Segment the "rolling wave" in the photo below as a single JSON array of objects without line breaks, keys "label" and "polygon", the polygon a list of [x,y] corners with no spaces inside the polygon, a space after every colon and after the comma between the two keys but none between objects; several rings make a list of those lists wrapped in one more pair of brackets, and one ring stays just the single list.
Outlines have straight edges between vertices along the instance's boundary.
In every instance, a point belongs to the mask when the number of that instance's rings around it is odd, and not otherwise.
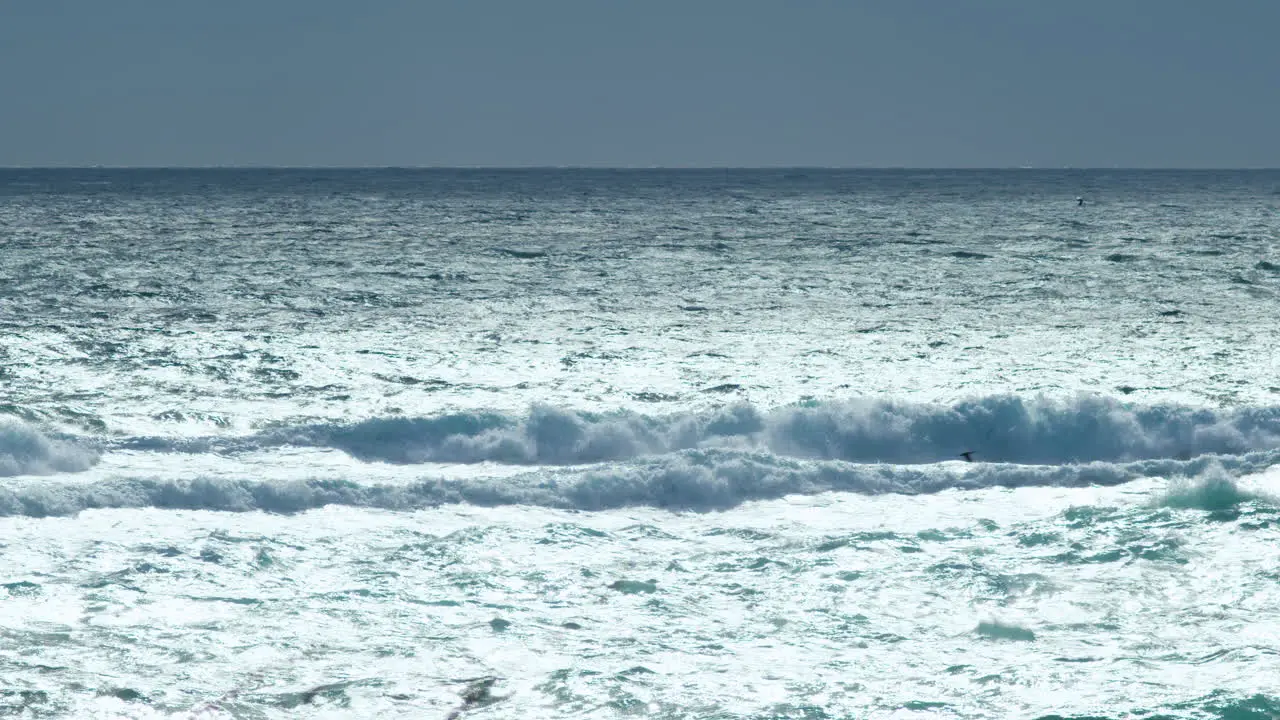
[{"label": "rolling wave", "polygon": [[21,421],[0,419],[0,477],[30,474],[42,475],[63,472],[77,472],[87,470],[98,461],[98,453],[94,450],[77,443],[50,438],[31,426]]},{"label": "rolling wave", "polygon": [[97,508],[147,508],[294,513],[331,505],[408,510],[463,503],[483,506],[526,505],[592,511],[638,506],[697,512],[728,510],[746,502],[828,492],[925,494],[954,489],[1041,486],[1074,487],[1121,484],[1142,477],[1220,478],[1256,472],[1280,461],[1280,451],[1223,457],[1206,456],[1190,461],[1147,460],[1124,464],[1098,462],[1064,466],[948,463],[909,466],[784,458],[765,453],[728,450],[690,450],[636,462],[614,463],[579,469],[540,469],[509,478],[425,479],[403,484],[363,484],[345,480],[281,481],[208,477],[191,479],[115,478],[93,483],[37,481],[0,487],[0,515],[59,516]]},{"label": "rolling wave", "polygon": [[977,461],[1051,465],[1165,458],[1188,459],[1206,454],[1233,455],[1280,448],[1280,407],[1255,407],[1215,410],[1168,405],[1139,406],[1100,396],[1081,396],[1068,399],[998,395],[947,405],[881,400],[832,401],[765,412],[745,403],[710,411],[657,417],[631,413],[596,414],[538,405],[523,417],[494,413],[456,413],[424,418],[379,418],[346,425],[318,425],[270,432],[258,438],[260,442],[332,447],[363,460],[396,463],[458,463],[493,462],[535,465],[570,465],[624,460],[688,449],[722,447],[765,450],[780,456],[868,463],[919,464],[951,460],[970,450]]},{"label": "rolling wave", "polygon": [[[1143,406],[1095,396],[1055,399],[1000,395],[945,405],[882,400],[826,402],[761,411],[747,403],[659,417],[627,412],[599,414],[538,405],[523,415],[483,412],[272,428],[249,436],[188,438],[140,437],[111,441],[49,437],[18,421],[0,424],[0,475],[43,474],[85,471],[110,450],[230,454],[296,446],[338,449],[362,461],[404,464],[493,462],[529,466],[528,472],[501,478],[419,480],[413,484],[375,485],[337,480],[287,481],[217,477],[193,480],[115,478],[93,483],[28,481],[0,487],[0,514],[61,515],[99,507],[161,507],[292,512],[333,504],[404,510],[459,502],[482,505],[528,504],[588,510],[641,506],[700,511],[727,509],[747,501],[832,491],[867,493],[920,493],[992,487],[1114,485],[1145,476],[1194,477],[1211,464],[1233,474],[1257,472],[1280,461],[1280,408],[1251,407],[1211,410],[1169,405]],[[948,462],[967,450],[978,463]]]}]

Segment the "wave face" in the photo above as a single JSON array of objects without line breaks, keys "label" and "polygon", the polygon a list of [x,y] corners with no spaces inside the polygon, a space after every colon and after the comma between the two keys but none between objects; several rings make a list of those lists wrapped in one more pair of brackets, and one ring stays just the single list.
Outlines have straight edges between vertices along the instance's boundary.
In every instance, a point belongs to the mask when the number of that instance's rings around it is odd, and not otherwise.
[{"label": "wave face", "polygon": [[214,477],[187,479],[118,478],[92,483],[49,482],[0,487],[0,515],[52,516],[73,515],[85,509],[158,507],[173,509],[294,513],[331,505],[407,510],[462,503],[483,506],[528,505],[577,510],[597,511],[639,506],[698,512],[727,510],[749,501],[827,492],[919,494],[1001,487],[1055,486],[1060,487],[1110,486],[1152,476],[1193,479],[1186,487],[1232,486],[1229,477],[1259,471],[1280,461],[1280,451],[1224,457],[1206,456],[1192,460],[1145,460],[1124,464],[1098,462],[1079,465],[954,464],[922,465],[856,464],[842,461],[783,458],[768,454],[728,450],[691,450],[634,462],[606,464],[584,469],[542,469],[507,478],[447,479],[431,478],[403,484],[362,484],[344,480],[275,481]]},{"label": "wave face", "polygon": [[688,449],[722,447],[761,449],[781,456],[866,463],[918,464],[954,460],[968,450],[980,461],[1050,465],[1168,458],[1187,459],[1207,454],[1234,455],[1280,448],[1280,407],[1213,410],[1167,405],[1141,407],[1102,397],[1082,396],[1064,400],[998,395],[947,405],[880,400],[831,402],[764,412],[744,403],[708,412],[652,417],[630,413],[595,414],[537,405],[524,417],[490,413],[459,413],[427,418],[380,418],[343,426],[319,426],[268,433],[258,441],[334,447],[363,460],[396,463],[464,463],[489,462],[537,465],[572,465],[624,460]]},{"label": "wave face", "polygon": [[[605,510],[634,505],[693,511],[724,510],[748,501],[822,492],[931,493],[955,489],[1039,486],[1067,487],[1112,486],[1142,477],[1197,478],[1211,470],[1223,477],[1260,471],[1280,460],[1280,410],[1270,406],[1211,411],[1182,406],[1142,406],[1088,395],[1060,400],[1006,396],[984,397],[948,405],[876,400],[831,402],[763,411],[742,403],[708,411],[658,416],[629,413],[592,414],[539,404],[526,414],[458,413],[422,418],[377,418],[350,424],[316,424],[268,429],[248,437],[132,438],[105,444],[106,449],[229,455],[288,447],[335,448],[361,461],[405,465],[483,462],[527,466],[527,470],[503,478],[440,479],[413,475],[396,484],[355,483],[344,479],[285,480],[209,477],[194,479],[112,478],[91,484],[34,483],[0,489],[0,515],[65,515],[97,507],[179,507],[183,509],[295,512],[333,504],[404,510],[463,502],[475,505],[534,505],[581,510]],[[52,439],[21,423],[0,426],[0,472],[11,475],[85,470],[96,463],[98,453],[75,442]],[[951,462],[970,450],[976,462]]]},{"label": "wave face", "polygon": [[94,451],[73,443],[49,438],[38,430],[20,421],[0,419],[0,476],[9,476],[33,474],[40,475],[62,472],[77,472],[87,470],[97,462],[98,454]]},{"label": "wave face", "polygon": [[[746,403],[661,417],[625,412],[600,414],[536,405],[528,414],[457,413],[421,418],[378,418],[355,423],[273,428],[251,436],[174,439],[138,437],[105,445],[110,449],[230,455],[299,446],[340,450],[362,461],[423,467],[425,475],[408,474],[401,482],[381,485],[338,479],[292,480],[214,476],[181,479],[118,477],[92,483],[32,483],[0,489],[0,515],[66,515],[90,508],[151,507],[292,513],[333,504],[409,510],[445,504],[531,505],[590,511],[639,506],[698,511],[724,510],[748,501],[827,492],[916,494],[992,487],[1117,485],[1141,477],[1197,478],[1210,471],[1225,477],[1260,471],[1280,461],[1280,409],[1261,407],[1218,410],[1128,404],[1106,398],[1026,399],[1004,394],[947,405],[873,400],[819,403],[764,412]],[[98,454],[70,441],[50,439],[27,425],[11,424],[0,429],[0,470],[11,475],[87,470]],[[515,475],[462,479],[432,478],[428,463],[481,463],[527,466]],[[953,462],[964,451],[972,451],[975,463]]]}]

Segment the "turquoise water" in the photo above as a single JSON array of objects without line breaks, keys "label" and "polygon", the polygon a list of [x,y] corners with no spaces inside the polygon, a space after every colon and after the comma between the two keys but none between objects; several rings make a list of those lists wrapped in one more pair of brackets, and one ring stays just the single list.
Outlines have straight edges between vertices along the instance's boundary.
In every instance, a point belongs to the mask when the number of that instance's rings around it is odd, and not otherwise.
[{"label": "turquoise water", "polygon": [[0,388],[0,586],[0,709],[40,717],[272,717],[1039,718],[1260,718],[1280,715],[1277,621],[1280,419],[1275,313],[1280,277],[1280,175],[1265,172],[443,171],[4,171],[0,171]]}]

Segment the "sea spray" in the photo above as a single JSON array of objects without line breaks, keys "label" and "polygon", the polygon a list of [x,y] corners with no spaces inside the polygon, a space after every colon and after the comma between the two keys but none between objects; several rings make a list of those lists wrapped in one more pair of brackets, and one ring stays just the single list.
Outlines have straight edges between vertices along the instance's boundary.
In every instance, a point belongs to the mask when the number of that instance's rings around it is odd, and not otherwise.
[{"label": "sea spray", "polygon": [[1241,489],[1237,480],[1217,461],[1211,461],[1199,475],[1192,477],[1180,477],[1171,479],[1166,490],[1156,501],[1161,506],[1173,508],[1198,509],[1213,512],[1229,511],[1246,502],[1263,502],[1275,505],[1275,500],[1267,495]]},{"label": "sea spray", "polygon": [[[537,403],[524,415],[485,411],[457,411],[426,417],[376,417],[354,422],[275,427],[250,436],[176,439],[168,443],[174,451],[203,452],[213,449],[233,452],[289,445],[336,448],[364,461],[404,464],[494,462],[521,465],[576,465],[627,460],[699,448],[759,449],[780,456],[859,463],[928,464],[957,459],[971,451],[974,462],[1052,465],[1169,460],[1184,462],[1206,455],[1238,456],[1280,450],[1280,406],[1214,410],[1173,405],[1141,405],[1083,393],[1067,399],[993,394],[952,404],[914,403],[891,399],[828,400],[765,410],[743,402],[712,409],[651,416],[629,411],[599,413]],[[134,438],[114,441],[120,447],[163,450],[163,438]]]},{"label": "sea spray", "polygon": [[99,460],[98,452],[73,442],[50,438],[35,428],[21,421],[12,419],[0,419],[0,476],[11,476],[29,474],[44,475],[62,472],[76,472],[89,469]]}]

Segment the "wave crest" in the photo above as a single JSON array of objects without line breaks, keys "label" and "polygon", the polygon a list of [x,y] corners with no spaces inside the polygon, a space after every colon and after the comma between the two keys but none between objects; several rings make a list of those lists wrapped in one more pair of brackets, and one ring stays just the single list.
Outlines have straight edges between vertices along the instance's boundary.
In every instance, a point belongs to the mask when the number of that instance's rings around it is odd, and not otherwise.
[{"label": "wave crest", "polygon": [[400,485],[370,485],[341,480],[280,481],[219,478],[168,480],[148,478],[116,478],[93,483],[37,482],[0,487],[0,515],[70,515],[89,508],[155,508],[292,513],[333,505],[407,510],[461,503],[484,506],[529,505],[593,511],[638,506],[697,512],[727,510],[746,502],[835,491],[868,494],[900,493],[909,494],[996,487],[1117,485],[1144,476],[1192,476],[1222,472],[1251,473],[1280,460],[1280,452],[1259,453],[1233,458],[1204,458],[1188,461],[1154,460],[1126,464],[1094,463],[1079,465],[948,464],[910,466],[785,458],[766,453],[729,450],[691,450],[665,456],[580,469],[542,469],[507,478],[427,479]]},{"label": "wave crest", "polygon": [[1280,408],[1267,407],[1214,410],[1170,405],[1138,406],[1095,395],[1058,399],[998,395],[947,405],[878,400],[828,402],[765,412],[744,403],[706,412],[654,417],[627,412],[601,414],[537,405],[524,417],[495,413],[455,413],[426,418],[379,418],[347,425],[318,425],[270,434],[261,440],[338,448],[362,460],[401,463],[447,462],[456,463],[493,462],[536,465],[572,465],[624,460],[691,449],[725,447],[759,449],[783,456],[867,463],[922,464],[954,459],[970,450],[979,461],[1051,465],[1167,458],[1183,460],[1207,454],[1234,455],[1280,448]]},{"label": "wave crest", "polygon": [[77,472],[87,470],[98,461],[98,453],[70,442],[50,438],[31,426],[18,420],[0,419],[0,476],[9,476],[35,474],[40,475],[62,472]]},{"label": "wave crest", "polygon": [[1238,482],[1218,460],[1211,460],[1203,472],[1194,477],[1174,479],[1167,491],[1158,499],[1158,504],[1164,507],[1205,510],[1215,512],[1231,511],[1246,502],[1259,502],[1275,505],[1275,500],[1265,495],[1241,488]]}]

